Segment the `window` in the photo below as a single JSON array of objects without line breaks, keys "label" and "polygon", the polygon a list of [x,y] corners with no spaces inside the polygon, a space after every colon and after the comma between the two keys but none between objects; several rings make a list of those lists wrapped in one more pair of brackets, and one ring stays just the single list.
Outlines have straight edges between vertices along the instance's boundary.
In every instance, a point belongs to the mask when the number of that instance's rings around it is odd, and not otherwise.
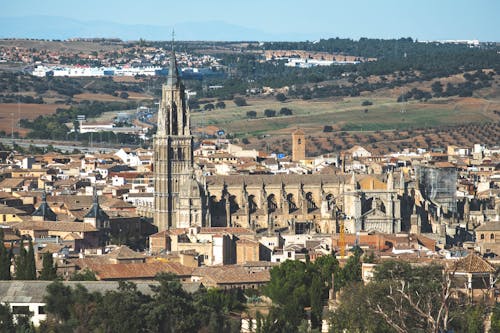
[{"label": "window", "polygon": [[490,239],[494,239],[494,234],[492,234],[494,233],[490,234]]},{"label": "window", "polygon": [[292,254],[291,256],[291,252],[288,252],[287,254],[288,258],[291,258]]},{"label": "window", "polygon": [[38,306],[38,314],[46,314],[45,311],[45,306]]},{"label": "window", "polygon": [[481,234],[480,237],[480,239],[484,240],[485,239],[485,235],[483,234]]},{"label": "window", "polygon": [[29,306],[13,306],[12,309],[12,313],[15,314],[29,314]]}]

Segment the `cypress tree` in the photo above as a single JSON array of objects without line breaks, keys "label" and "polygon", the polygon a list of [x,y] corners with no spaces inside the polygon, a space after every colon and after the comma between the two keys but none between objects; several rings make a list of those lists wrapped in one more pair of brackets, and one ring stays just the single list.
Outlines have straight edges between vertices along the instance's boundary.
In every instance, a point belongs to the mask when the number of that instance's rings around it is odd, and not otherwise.
[{"label": "cypress tree", "polygon": [[4,233],[2,228],[0,228],[0,280],[9,280],[11,279],[10,270],[10,252],[5,248],[4,243]]},{"label": "cypress tree", "polygon": [[26,261],[27,253],[24,247],[24,241],[22,238],[20,246],[19,254],[15,259],[15,279],[18,280],[25,280],[26,278]]},{"label": "cypress tree", "polygon": [[50,280],[48,281],[55,280],[57,277],[57,266],[54,266],[53,259],[53,257],[51,253],[44,253],[42,259],[43,257],[43,267],[40,273],[40,275],[39,279],[42,280]]},{"label": "cypress tree", "polygon": [[29,248],[26,259],[26,267],[25,271],[26,273],[25,279],[28,280],[36,280],[36,268],[34,251],[33,244],[31,240],[29,240]]}]

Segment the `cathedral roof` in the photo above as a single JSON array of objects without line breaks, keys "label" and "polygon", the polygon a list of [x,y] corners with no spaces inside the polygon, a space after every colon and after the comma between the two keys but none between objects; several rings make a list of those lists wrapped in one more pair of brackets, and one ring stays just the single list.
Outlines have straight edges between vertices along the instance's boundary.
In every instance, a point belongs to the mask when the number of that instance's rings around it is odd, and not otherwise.
[{"label": "cathedral roof", "polygon": [[225,183],[229,186],[234,186],[236,185],[241,186],[241,184],[254,185],[283,184],[287,185],[298,184],[296,185],[302,184],[306,185],[309,184],[316,185],[321,183],[326,184],[333,183],[337,184],[349,180],[350,175],[317,174],[309,175],[303,175],[293,174],[287,175],[242,175],[220,176],[207,176],[207,185],[221,185]]}]

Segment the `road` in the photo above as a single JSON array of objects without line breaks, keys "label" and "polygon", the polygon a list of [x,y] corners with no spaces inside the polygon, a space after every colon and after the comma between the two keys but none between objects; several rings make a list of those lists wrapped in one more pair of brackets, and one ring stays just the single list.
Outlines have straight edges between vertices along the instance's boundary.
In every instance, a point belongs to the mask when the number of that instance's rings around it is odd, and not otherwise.
[{"label": "road", "polygon": [[[121,148],[126,146],[121,145],[107,144],[95,144],[91,147],[89,146],[83,145],[79,142],[67,141],[39,140],[16,139],[8,138],[0,138],[0,143],[8,146],[12,146],[13,141],[18,145],[24,148],[28,148],[30,145],[38,147],[45,147],[51,145],[56,149],[60,150],[63,152],[71,152],[76,149],[82,152],[89,153],[103,152],[104,153],[113,153],[117,151]],[[133,148],[138,148],[136,147],[130,147]]]}]

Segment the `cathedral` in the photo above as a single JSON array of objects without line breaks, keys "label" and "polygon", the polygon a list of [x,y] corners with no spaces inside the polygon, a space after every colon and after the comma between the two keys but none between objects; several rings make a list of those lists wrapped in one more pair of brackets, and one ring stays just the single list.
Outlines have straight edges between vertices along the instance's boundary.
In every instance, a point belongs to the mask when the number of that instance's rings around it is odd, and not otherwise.
[{"label": "cathedral", "polygon": [[159,231],[171,228],[179,228],[206,225],[206,207],[204,189],[200,180],[200,173],[196,172],[193,160],[193,146],[194,140],[190,128],[190,115],[184,86],[179,76],[175,54],[172,50],[167,81],[162,87],[162,96],[158,113],[157,132],[153,139],[154,159],[154,222]]},{"label": "cathedral", "polygon": [[[194,139],[190,129],[190,114],[184,87],[178,72],[175,54],[172,50],[167,81],[162,87],[162,96],[158,113],[157,132],[154,138],[154,223],[159,231],[174,228],[185,228],[197,226],[232,227],[249,228],[257,232],[265,230],[269,233],[276,232],[305,232],[336,233],[342,224],[346,232],[375,231],[390,233],[399,232],[406,228],[402,222],[400,202],[404,188],[403,178],[396,186],[392,173],[381,180],[371,176],[356,176],[352,174],[330,175],[259,175],[204,176],[193,161],[193,149]],[[299,130],[294,133],[294,159],[300,160],[305,158],[305,134]]]}]

